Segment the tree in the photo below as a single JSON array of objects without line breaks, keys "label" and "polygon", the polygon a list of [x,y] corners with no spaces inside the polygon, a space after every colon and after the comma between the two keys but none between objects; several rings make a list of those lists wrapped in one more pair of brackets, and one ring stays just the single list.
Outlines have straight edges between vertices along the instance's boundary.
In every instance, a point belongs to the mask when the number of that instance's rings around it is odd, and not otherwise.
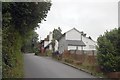
[{"label": "tree", "polygon": [[58,40],[62,35],[61,31],[62,33],[62,31],[60,27],[57,28],[59,29],[54,29],[53,32],[53,39]]},{"label": "tree", "polygon": [[[33,2],[22,2],[16,3],[18,2],[14,2],[8,3],[10,2],[5,2],[3,3],[2,4],[2,26],[3,24],[2,29],[3,34],[2,37],[2,48],[3,62],[2,66],[3,66],[2,70],[3,74],[2,76],[6,78],[7,77],[23,77],[23,61],[22,63],[23,59],[21,52],[21,49],[29,38],[30,34],[30,32],[34,31],[34,30],[37,26],[37,24],[42,22],[43,19],[44,21],[46,17],[49,10],[50,10],[51,2],[37,2],[39,3]],[[34,39],[36,39],[35,37]]]},{"label": "tree", "polygon": [[27,53],[25,52],[34,53],[35,50],[33,49],[37,48],[38,44],[38,35],[35,31],[31,31],[29,34],[29,37],[25,42],[21,49],[22,49],[22,52],[24,52]]},{"label": "tree", "polygon": [[117,44],[116,42],[117,46],[117,51],[120,56],[120,26],[118,29],[118,33]]},{"label": "tree", "polygon": [[97,50],[98,50],[98,54],[97,58],[98,56],[98,61],[100,65],[101,66],[103,71],[109,72],[120,71],[120,67],[119,69],[120,65],[119,66],[120,62],[120,55],[119,48],[120,50],[120,45],[118,45],[118,44],[120,40],[120,38],[119,29],[114,29],[110,31],[111,32],[106,31],[103,36],[102,34],[97,40],[98,42],[97,41],[98,45]]},{"label": "tree", "polygon": [[52,47],[54,53],[55,49],[54,46],[55,48],[55,40],[58,40],[62,35],[61,31],[62,33],[62,31],[60,27],[57,28],[59,29],[55,29],[53,30],[53,34]]},{"label": "tree", "polygon": [[[45,15],[49,12],[47,11],[51,9],[50,8],[51,4],[47,2],[40,2],[36,4],[35,2],[27,3],[28,2],[23,2],[17,3],[14,2],[10,3],[3,3],[3,11],[2,11],[4,15],[3,16],[3,24],[5,21],[6,20],[12,23],[13,24],[14,24],[15,29],[21,33],[19,34],[26,34],[26,32],[27,32],[34,29],[38,24],[39,22],[40,24],[42,20],[46,20],[44,18],[48,15]],[[5,20],[6,16],[11,16],[9,17],[6,19]],[[4,25],[3,27],[5,27]]]}]

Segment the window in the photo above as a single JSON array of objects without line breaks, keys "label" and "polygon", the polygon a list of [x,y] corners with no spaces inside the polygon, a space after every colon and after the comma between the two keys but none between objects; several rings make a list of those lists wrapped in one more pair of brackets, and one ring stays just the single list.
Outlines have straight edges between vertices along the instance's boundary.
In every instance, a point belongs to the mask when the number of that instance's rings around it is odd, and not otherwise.
[{"label": "window", "polygon": [[94,49],[95,48],[94,45],[89,45],[90,50],[91,49]]},{"label": "window", "polygon": [[76,50],[76,46],[68,46],[68,50]]}]

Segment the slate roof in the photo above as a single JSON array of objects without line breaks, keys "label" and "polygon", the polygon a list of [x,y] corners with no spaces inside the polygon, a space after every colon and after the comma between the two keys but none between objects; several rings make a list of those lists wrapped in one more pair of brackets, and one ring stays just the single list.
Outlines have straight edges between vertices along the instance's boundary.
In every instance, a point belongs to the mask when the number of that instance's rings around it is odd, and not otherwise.
[{"label": "slate roof", "polygon": [[86,46],[84,42],[83,41],[75,40],[66,40],[67,44],[71,46]]}]

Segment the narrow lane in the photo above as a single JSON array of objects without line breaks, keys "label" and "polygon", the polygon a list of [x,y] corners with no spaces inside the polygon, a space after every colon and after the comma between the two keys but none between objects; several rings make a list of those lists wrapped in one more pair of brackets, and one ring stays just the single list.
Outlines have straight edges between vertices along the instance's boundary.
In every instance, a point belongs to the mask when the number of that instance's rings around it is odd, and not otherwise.
[{"label": "narrow lane", "polygon": [[33,54],[24,54],[24,64],[25,78],[95,78],[95,77],[89,74],[84,72],[71,67],[56,61],[51,59],[52,58],[46,57],[33,56],[35,55]]}]

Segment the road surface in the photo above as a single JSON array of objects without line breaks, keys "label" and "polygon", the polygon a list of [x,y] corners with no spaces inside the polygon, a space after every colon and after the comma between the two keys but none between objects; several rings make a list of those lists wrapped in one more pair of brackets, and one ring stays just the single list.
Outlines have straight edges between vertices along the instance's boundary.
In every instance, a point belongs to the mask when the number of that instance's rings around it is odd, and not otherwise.
[{"label": "road surface", "polygon": [[95,78],[95,77],[89,74],[76,69],[67,65],[61,63],[54,60],[49,57],[44,57],[36,56],[33,54],[24,54],[24,66],[25,76],[23,77],[28,78]]}]

